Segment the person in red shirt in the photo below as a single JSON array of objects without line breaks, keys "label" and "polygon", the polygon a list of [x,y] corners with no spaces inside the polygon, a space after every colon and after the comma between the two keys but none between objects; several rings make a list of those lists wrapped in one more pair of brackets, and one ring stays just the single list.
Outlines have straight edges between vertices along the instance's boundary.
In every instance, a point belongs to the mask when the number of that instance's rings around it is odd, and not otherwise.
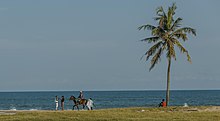
[{"label": "person in red shirt", "polygon": [[167,106],[165,100],[163,98],[162,101],[159,105],[159,107],[166,107]]}]

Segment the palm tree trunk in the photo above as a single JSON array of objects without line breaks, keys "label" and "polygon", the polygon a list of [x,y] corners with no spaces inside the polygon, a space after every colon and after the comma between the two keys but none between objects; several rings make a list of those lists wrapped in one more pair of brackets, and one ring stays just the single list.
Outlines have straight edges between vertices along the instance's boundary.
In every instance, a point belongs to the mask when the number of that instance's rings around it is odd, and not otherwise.
[{"label": "palm tree trunk", "polygon": [[167,84],[166,95],[166,99],[167,107],[169,105],[170,91],[170,70],[171,62],[171,58],[168,59],[168,64],[167,77]]}]

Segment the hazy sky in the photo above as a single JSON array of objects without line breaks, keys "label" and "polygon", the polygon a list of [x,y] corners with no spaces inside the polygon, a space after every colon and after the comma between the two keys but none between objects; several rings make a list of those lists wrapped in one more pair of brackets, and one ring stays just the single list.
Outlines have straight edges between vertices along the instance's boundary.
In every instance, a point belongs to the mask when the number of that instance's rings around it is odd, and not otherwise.
[{"label": "hazy sky", "polygon": [[[157,25],[153,18],[155,15],[155,9],[160,6],[166,8],[171,5],[174,1],[150,0],[34,0],[20,0],[15,1],[1,0],[0,3],[0,91],[46,90],[146,90],[162,90],[166,89],[166,81],[167,61],[164,56],[159,64],[149,73],[149,69],[150,63],[140,59],[141,57],[149,47],[146,43],[137,41],[150,35],[150,31],[138,31],[136,27],[147,23]],[[171,89],[220,89],[220,59],[219,48],[220,42],[219,37],[220,33],[219,29],[220,27],[219,23],[220,19],[219,13],[220,9],[220,0],[179,0],[175,1],[177,6],[176,17],[183,17],[183,26],[189,26],[197,29],[197,37],[190,36],[190,40],[183,44],[189,51],[192,58],[192,65],[186,61],[186,56],[182,54],[177,50],[178,55],[177,61],[173,61],[171,69]]]}]

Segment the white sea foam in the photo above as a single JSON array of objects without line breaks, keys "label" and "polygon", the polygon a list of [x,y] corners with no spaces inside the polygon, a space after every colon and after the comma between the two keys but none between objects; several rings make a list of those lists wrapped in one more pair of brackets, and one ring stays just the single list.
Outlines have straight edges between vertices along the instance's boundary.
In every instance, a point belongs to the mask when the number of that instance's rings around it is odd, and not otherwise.
[{"label": "white sea foam", "polygon": [[188,104],[186,103],[184,103],[183,107],[188,107]]},{"label": "white sea foam", "polygon": [[13,107],[11,108],[9,109],[15,111],[17,110],[15,107]]},{"label": "white sea foam", "polygon": [[34,111],[39,109],[30,109],[30,111]]}]

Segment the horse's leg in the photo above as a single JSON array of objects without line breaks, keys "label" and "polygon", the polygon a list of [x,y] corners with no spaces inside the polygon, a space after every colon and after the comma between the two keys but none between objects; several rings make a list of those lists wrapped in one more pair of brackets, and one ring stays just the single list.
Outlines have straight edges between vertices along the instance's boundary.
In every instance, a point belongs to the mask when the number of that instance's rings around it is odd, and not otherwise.
[{"label": "horse's leg", "polygon": [[77,107],[76,103],[73,107],[73,110],[75,110],[76,105]]},{"label": "horse's leg", "polygon": [[86,101],[85,99],[82,103],[83,107],[83,109],[84,109],[86,105]]},{"label": "horse's leg", "polygon": [[73,105],[73,109],[71,110],[74,110],[75,105]]},{"label": "horse's leg", "polygon": [[77,107],[78,111],[79,109],[78,105],[74,105]]},{"label": "horse's leg", "polygon": [[83,103],[83,111],[85,107],[85,106]]}]

